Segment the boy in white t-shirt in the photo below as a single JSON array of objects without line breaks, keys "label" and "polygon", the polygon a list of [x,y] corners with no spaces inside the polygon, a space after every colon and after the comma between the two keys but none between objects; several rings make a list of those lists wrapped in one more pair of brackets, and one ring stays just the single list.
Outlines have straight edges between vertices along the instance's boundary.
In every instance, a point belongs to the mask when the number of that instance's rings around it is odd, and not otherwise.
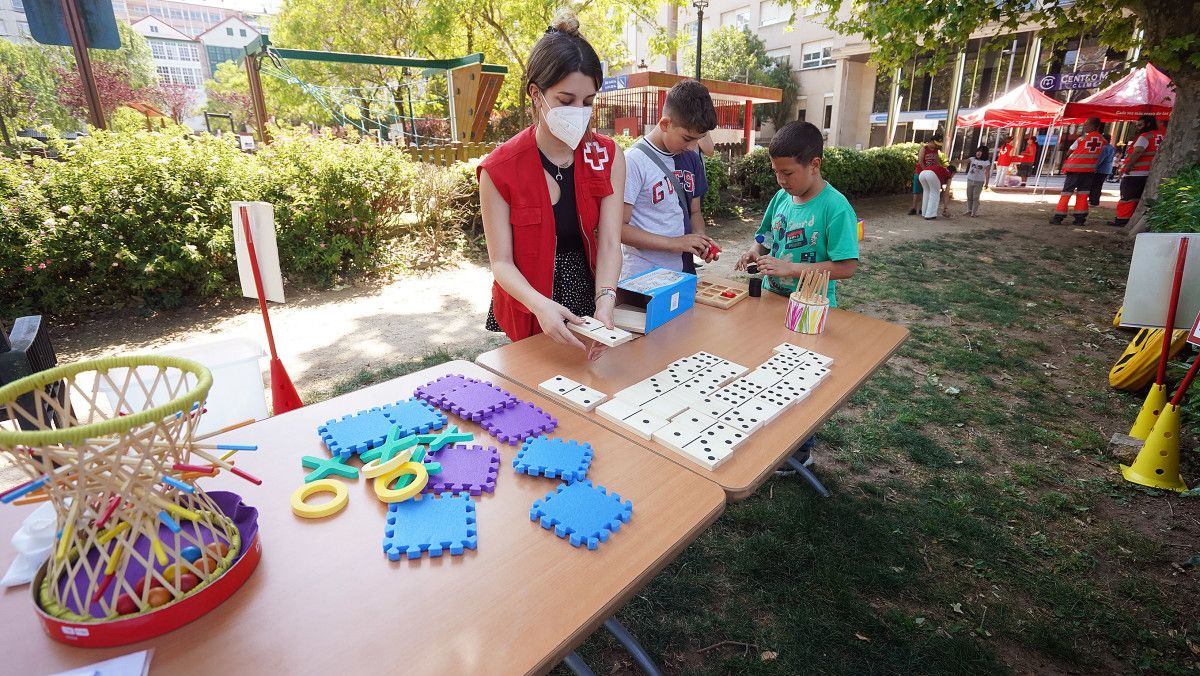
[{"label": "boy in white t-shirt", "polygon": [[967,171],[967,210],[964,215],[976,217],[978,213],[981,192],[988,182],[990,174],[991,163],[989,150],[986,146],[980,145],[968,162]]},{"label": "boy in white t-shirt", "polygon": [[[622,280],[657,267],[694,273],[693,254],[708,263],[718,258],[719,250],[705,232],[701,206],[707,185],[702,157],[695,150],[701,138],[716,126],[716,115],[710,94],[704,85],[694,80],[684,80],[673,86],[666,96],[661,119],[645,136],[625,152],[627,168],[624,195],[624,223],[621,236],[623,255]],[[675,185],[682,191],[677,195]]]}]

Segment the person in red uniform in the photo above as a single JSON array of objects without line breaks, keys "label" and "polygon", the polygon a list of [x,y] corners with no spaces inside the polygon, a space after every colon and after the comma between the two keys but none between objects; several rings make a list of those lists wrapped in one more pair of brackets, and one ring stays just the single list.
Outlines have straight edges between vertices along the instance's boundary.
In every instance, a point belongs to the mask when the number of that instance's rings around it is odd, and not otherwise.
[{"label": "person in red uniform", "polygon": [[487,329],[504,332],[513,342],[544,331],[553,341],[581,349],[593,360],[604,346],[583,343],[565,324],[581,324],[588,314],[612,329],[616,286],[623,262],[620,243],[625,175],[624,155],[610,138],[590,132],[591,106],[603,79],[602,65],[592,46],[580,34],[577,19],[564,12],[536,43],[527,62],[525,87],[534,108],[535,123],[491,152],[480,165],[478,173],[483,224],[494,280]]},{"label": "person in red uniform", "polygon": [[1012,163],[1012,154],[1014,149],[1011,140],[1006,136],[1002,136],[999,150],[996,161],[997,171],[994,187],[1001,187],[1005,185],[1005,179],[1010,172],[1010,168]]},{"label": "person in red uniform", "polygon": [[1034,171],[1034,167],[1036,160],[1038,147],[1034,131],[1030,129],[1030,134],[1026,139],[1024,149],[1022,153],[1019,157],[1018,174],[1021,180],[1021,187],[1026,187],[1028,178]]},{"label": "person in red uniform", "polygon": [[1090,117],[1084,124],[1083,133],[1071,146],[1063,165],[1065,176],[1064,185],[1054,215],[1050,220],[1051,224],[1062,224],[1068,213],[1068,206],[1072,195],[1075,194],[1074,217],[1074,225],[1084,225],[1088,214],[1088,197],[1096,165],[1101,155],[1102,149],[1107,142],[1099,132],[1101,123],[1098,117]]},{"label": "person in red uniform", "polygon": [[1119,228],[1127,225],[1135,210],[1143,194],[1152,163],[1163,138],[1163,133],[1159,128],[1156,118],[1151,115],[1143,115],[1138,120],[1137,136],[1128,148],[1123,167],[1123,174],[1120,186],[1120,196],[1116,208],[1116,218],[1108,224]]}]

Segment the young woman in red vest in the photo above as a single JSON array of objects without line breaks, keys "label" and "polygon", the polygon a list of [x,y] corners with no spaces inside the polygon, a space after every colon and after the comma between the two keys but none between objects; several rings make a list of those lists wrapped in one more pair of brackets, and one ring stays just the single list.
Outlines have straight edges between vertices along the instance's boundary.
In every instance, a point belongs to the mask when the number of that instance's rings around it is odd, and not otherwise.
[{"label": "young woman in red vest", "polygon": [[611,139],[589,131],[592,102],[603,81],[602,66],[595,51],[579,32],[578,21],[570,14],[560,14],[534,47],[526,66],[526,91],[532,101],[536,123],[491,152],[478,169],[483,222],[494,279],[487,329],[504,332],[513,342],[543,332],[557,343],[578,347],[594,360],[604,346],[584,344],[565,324],[581,324],[588,314],[612,329],[615,290],[622,264],[620,241],[625,176],[624,157]]},{"label": "young woman in red vest", "polygon": [[1107,142],[1099,132],[1101,124],[1099,118],[1091,117],[1084,124],[1083,135],[1076,139],[1063,163],[1065,178],[1064,183],[1054,215],[1050,220],[1051,224],[1062,224],[1067,216],[1071,195],[1075,193],[1074,218],[1074,225],[1084,225],[1088,214],[1088,197],[1096,165],[1100,157],[1102,149]]},{"label": "young woman in red vest", "polygon": [[1144,192],[1149,172],[1158,148],[1162,141],[1163,133],[1159,130],[1156,118],[1152,114],[1139,117],[1136,138],[1129,146],[1125,160],[1120,188],[1120,197],[1116,207],[1116,218],[1108,224],[1119,227],[1127,225],[1135,210]]}]

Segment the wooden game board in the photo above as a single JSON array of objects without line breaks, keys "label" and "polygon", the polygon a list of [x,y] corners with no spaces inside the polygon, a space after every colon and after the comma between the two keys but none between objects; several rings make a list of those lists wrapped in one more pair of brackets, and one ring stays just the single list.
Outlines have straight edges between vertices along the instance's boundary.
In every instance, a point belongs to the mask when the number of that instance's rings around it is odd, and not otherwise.
[{"label": "wooden game board", "polygon": [[705,276],[698,281],[695,298],[695,302],[723,309],[729,309],[748,296],[748,285],[715,276]]}]

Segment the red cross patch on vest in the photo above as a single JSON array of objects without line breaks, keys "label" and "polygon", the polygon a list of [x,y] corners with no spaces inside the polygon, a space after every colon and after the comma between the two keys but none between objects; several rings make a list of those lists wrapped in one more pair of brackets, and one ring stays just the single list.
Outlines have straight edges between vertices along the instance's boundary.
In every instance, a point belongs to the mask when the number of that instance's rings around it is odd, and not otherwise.
[{"label": "red cross patch on vest", "polygon": [[585,145],[583,152],[583,158],[592,169],[599,171],[603,170],[605,166],[610,160],[607,149],[597,142],[593,141]]}]

